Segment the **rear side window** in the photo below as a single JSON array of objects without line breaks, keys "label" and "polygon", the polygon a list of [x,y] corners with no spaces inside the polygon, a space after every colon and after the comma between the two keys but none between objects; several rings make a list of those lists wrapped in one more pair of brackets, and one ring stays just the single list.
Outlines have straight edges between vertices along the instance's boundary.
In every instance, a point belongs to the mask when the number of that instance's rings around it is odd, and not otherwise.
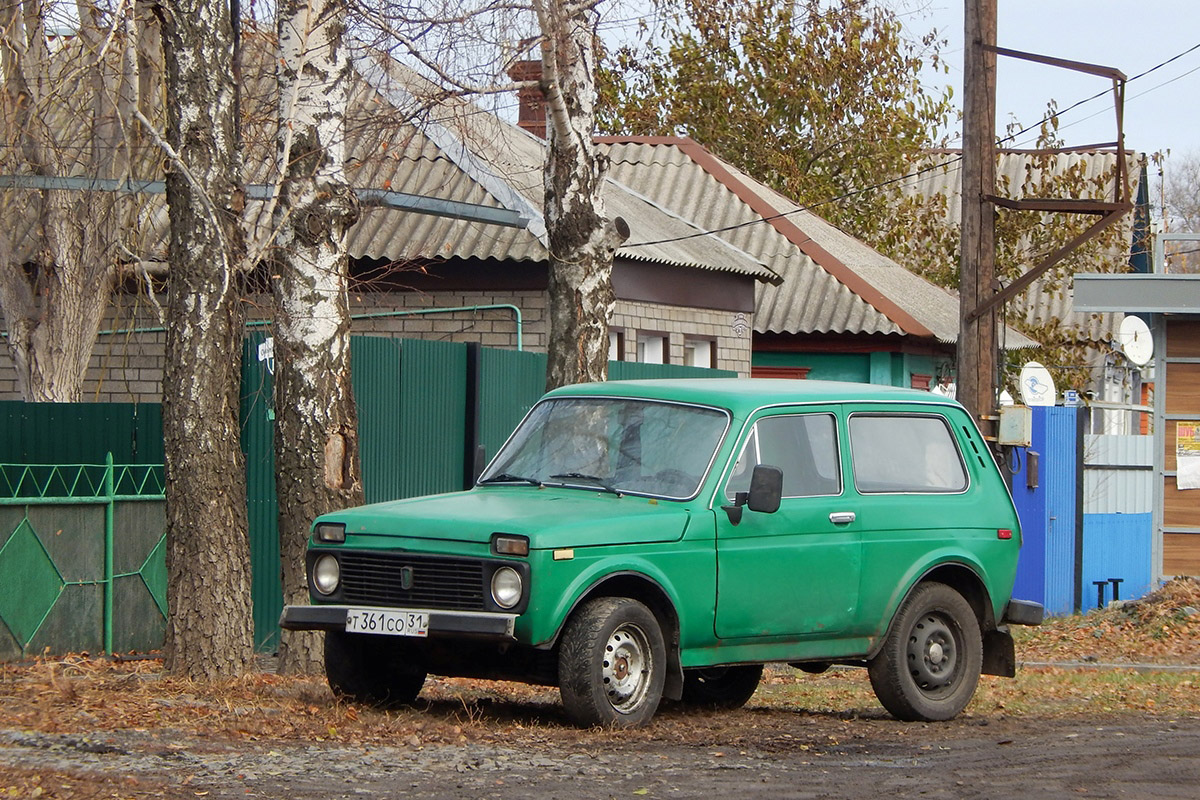
[{"label": "rear side window", "polygon": [[888,414],[858,414],[851,416],[849,423],[854,479],[857,490],[864,493],[953,493],[967,489],[967,477],[960,454],[950,429],[943,418],[936,416]]},{"label": "rear side window", "polygon": [[727,485],[726,496],[732,500],[736,492],[748,490],[753,467],[758,464],[768,464],[783,469],[783,497],[802,497],[840,494],[841,487],[835,418],[830,414],[821,413],[767,417],[759,420],[748,438]]}]

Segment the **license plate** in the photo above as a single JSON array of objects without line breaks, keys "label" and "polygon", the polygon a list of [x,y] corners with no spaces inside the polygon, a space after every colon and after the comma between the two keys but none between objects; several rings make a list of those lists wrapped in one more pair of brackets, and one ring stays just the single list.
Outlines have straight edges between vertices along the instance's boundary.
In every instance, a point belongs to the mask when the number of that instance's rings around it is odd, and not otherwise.
[{"label": "license plate", "polygon": [[347,611],[345,632],[387,635],[424,637],[428,636],[429,614],[425,612],[352,608]]}]

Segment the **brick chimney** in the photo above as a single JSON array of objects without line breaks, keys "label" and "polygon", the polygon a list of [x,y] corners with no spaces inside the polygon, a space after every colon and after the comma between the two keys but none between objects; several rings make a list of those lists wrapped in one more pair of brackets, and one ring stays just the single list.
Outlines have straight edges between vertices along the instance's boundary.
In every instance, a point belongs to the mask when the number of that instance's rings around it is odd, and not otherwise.
[{"label": "brick chimney", "polygon": [[[534,135],[546,139],[546,121],[544,96],[539,86],[529,86],[518,90],[519,109],[518,126]],[[538,60],[525,60],[514,63],[507,73],[515,81],[540,81],[542,74],[542,62]]]}]

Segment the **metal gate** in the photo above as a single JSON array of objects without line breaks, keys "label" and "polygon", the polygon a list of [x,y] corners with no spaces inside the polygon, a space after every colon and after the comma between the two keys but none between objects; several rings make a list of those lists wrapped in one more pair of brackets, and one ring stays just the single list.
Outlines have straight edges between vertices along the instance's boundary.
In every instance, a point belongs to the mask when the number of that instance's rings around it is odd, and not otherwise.
[{"label": "metal gate", "polygon": [[166,596],[164,479],[161,465],[114,465],[110,454],[103,465],[0,465],[0,661],[50,652],[144,652],[161,647],[165,630]]}]

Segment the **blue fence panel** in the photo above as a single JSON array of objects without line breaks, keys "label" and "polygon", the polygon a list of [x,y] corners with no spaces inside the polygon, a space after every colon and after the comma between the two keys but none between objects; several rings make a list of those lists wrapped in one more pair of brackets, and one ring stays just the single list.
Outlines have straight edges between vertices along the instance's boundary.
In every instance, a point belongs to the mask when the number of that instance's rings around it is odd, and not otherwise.
[{"label": "blue fence panel", "polygon": [[1039,452],[1031,448],[1016,448],[1009,456],[1012,473],[1012,494],[1021,524],[1022,542],[1013,594],[1017,598],[1045,604],[1045,569],[1047,516],[1046,509],[1046,492],[1043,484],[1031,489],[1027,485],[1027,477],[1029,470],[1030,452]]},{"label": "blue fence panel", "polygon": [[1048,521],[1046,543],[1046,610],[1052,613],[1069,613],[1074,609],[1076,572],[1075,559],[1078,513],[1076,505],[1081,478],[1077,440],[1077,408],[1049,407],[1035,410],[1035,420],[1040,410],[1045,416],[1045,435],[1042,446],[1045,458],[1041,477],[1047,488],[1047,503]]},{"label": "blue fence panel", "polygon": [[[1050,614],[1068,614],[1075,608],[1077,531],[1080,466],[1078,460],[1076,408],[1038,407],[1033,409],[1032,446],[1027,450],[1019,450],[1015,460],[1021,462],[1014,474],[1014,498],[1021,521],[1023,541],[1014,593],[1019,598],[1041,602]],[[1026,479],[1030,450],[1038,454],[1038,486],[1027,489]]]},{"label": "blue fence panel", "polygon": [[1113,579],[1120,579],[1118,592],[1121,599],[1134,599],[1142,596],[1152,589],[1152,557],[1153,513],[1123,514],[1084,514],[1084,538],[1085,542],[1082,581],[1084,610],[1095,608],[1098,601],[1097,581],[1109,582],[1107,586],[1103,586],[1105,601],[1114,599]]}]

